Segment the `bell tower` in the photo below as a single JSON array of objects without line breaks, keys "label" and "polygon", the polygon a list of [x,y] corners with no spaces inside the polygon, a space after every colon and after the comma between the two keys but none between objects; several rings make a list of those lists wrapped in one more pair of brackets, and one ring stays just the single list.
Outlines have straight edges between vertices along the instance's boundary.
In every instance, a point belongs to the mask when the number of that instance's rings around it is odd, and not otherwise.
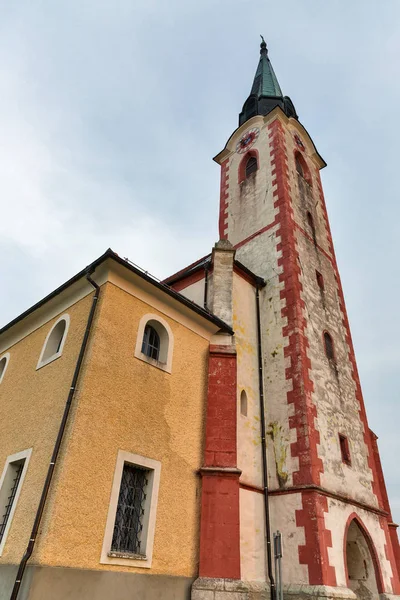
[{"label": "bell tower", "polygon": [[[270,531],[282,531],[284,545],[283,576],[286,597],[302,594],[325,598],[377,598],[379,594],[400,595],[400,558],[396,527],[392,521],[375,436],[369,429],[319,171],[326,165],[309,134],[301,123],[291,100],[283,95],[270,61],[266,44],[262,39],[259,61],[251,91],[239,116],[239,125],[215,160],[221,167],[219,229],[221,238],[229,241],[236,251],[236,260],[265,280],[267,285],[260,291],[262,371],[268,470],[267,492],[270,515]],[[238,432],[238,462],[246,493],[241,494],[241,580],[267,581],[264,533],[261,524],[243,526],[242,519],[253,505],[255,515],[262,500],[261,466],[251,470],[244,457],[254,423]],[[251,441],[260,453],[260,438]],[[242,358],[238,352],[238,370]]]}]

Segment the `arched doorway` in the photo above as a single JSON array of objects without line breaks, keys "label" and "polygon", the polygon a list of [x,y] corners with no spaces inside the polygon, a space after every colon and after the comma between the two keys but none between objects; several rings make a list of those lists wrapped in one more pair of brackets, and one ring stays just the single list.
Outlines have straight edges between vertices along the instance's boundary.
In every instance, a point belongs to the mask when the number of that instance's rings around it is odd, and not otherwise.
[{"label": "arched doorway", "polygon": [[347,527],[347,534],[345,538],[345,562],[347,574],[348,587],[353,591],[360,600],[375,600],[383,590],[381,575],[374,547],[371,539],[358,517],[352,515],[349,519]]}]

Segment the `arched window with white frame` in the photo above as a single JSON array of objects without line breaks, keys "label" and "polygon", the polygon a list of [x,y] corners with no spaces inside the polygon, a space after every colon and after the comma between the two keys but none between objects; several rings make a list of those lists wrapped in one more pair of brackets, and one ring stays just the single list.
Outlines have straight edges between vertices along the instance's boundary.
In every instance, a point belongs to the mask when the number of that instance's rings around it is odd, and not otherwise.
[{"label": "arched window with white frame", "polygon": [[135,351],[135,357],[161,369],[170,373],[172,366],[172,360],[173,344],[174,340],[172,331],[168,323],[162,317],[152,314],[146,314],[140,320],[136,342]]},{"label": "arched window with white frame", "polygon": [[5,355],[0,356],[0,383],[1,383],[4,377],[6,370],[7,369],[10,356],[10,354],[8,353],[3,354]]},{"label": "arched window with white frame", "polygon": [[37,369],[51,362],[61,356],[63,351],[68,331],[70,319],[68,314],[64,314],[55,323],[48,333],[39,358]]}]

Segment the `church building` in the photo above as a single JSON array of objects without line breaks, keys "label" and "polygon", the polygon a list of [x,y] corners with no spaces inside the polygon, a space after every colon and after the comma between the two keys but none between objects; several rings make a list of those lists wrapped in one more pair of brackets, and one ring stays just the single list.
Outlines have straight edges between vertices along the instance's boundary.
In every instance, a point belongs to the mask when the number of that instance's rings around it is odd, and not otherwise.
[{"label": "church building", "polygon": [[[293,103],[281,90],[263,39],[252,88],[239,116],[239,125],[214,159],[220,167],[219,239],[210,253],[161,282],[110,249],[75,276],[0,330],[0,600],[301,600],[363,600],[400,598],[400,548],[387,494],[375,434],[369,429],[319,171],[326,166],[298,116]],[[275,540],[282,541],[281,573],[275,566]]]}]

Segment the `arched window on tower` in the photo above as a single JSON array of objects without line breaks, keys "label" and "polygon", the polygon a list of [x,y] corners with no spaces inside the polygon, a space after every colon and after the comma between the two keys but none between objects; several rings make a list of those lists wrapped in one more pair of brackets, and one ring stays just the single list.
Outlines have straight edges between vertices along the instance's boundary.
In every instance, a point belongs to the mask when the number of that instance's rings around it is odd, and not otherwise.
[{"label": "arched window on tower", "polygon": [[308,226],[310,230],[314,242],[316,242],[316,231],[313,217],[309,211],[307,213],[307,220]]},{"label": "arched window on tower", "polygon": [[247,395],[245,391],[246,390],[242,390],[240,397],[240,409],[241,415],[246,416],[247,416],[248,408],[248,404]]},{"label": "arched window on tower", "polygon": [[312,180],[310,171],[304,157],[300,152],[296,151],[295,154],[295,164],[297,173],[308,185],[312,186]]},{"label": "arched window on tower", "polygon": [[296,167],[297,173],[303,177],[304,179],[304,172],[302,163],[300,160],[299,155],[296,155],[295,162],[296,160]]},{"label": "arched window on tower", "polygon": [[254,156],[250,156],[247,161],[246,163],[245,174],[246,179],[254,172],[256,172],[258,167],[257,162],[257,158]]},{"label": "arched window on tower", "polygon": [[334,347],[333,340],[331,336],[328,332],[324,332],[323,337],[324,335],[324,339],[325,353],[328,359],[334,361],[335,359]]},{"label": "arched window on tower", "polygon": [[157,331],[151,325],[147,324],[144,332],[142,346],[142,353],[149,357],[159,361],[160,349],[160,337]]}]

